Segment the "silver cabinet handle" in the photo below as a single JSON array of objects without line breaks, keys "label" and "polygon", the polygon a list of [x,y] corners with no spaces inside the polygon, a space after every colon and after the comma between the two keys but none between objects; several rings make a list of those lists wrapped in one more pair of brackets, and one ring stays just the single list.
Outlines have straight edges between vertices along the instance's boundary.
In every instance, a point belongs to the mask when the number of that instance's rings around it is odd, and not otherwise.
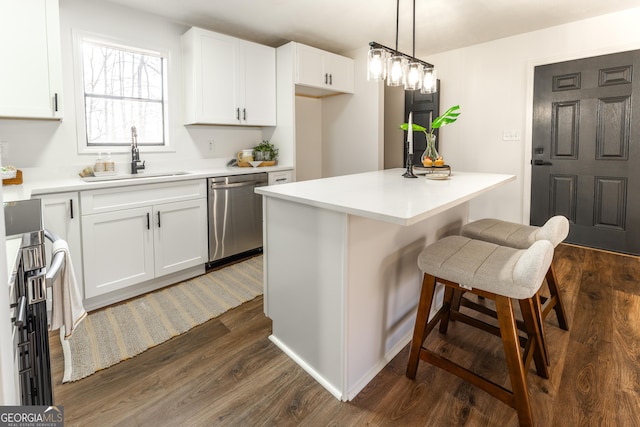
[{"label": "silver cabinet handle", "polygon": [[332,85],[332,74],[329,74],[329,84]]},{"label": "silver cabinet handle", "polygon": [[159,210],[157,213],[157,223],[159,229],[161,226],[161,215]]},{"label": "silver cabinet handle", "polygon": [[243,108],[243,121],[246,121],[246,108]]},{"label": "silver cabinet handle", "polygon": [[240,108],[237,108],[236,111],[236,118],[239,122],[240,118]]}]

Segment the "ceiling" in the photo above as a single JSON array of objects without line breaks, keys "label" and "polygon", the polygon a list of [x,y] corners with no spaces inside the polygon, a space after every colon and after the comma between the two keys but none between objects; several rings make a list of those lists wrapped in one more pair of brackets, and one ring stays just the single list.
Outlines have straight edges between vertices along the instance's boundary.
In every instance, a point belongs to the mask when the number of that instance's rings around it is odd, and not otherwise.
[{"label": "ceiling", "polygon": [[[395,47],[396,2],[391,0],[107,0],[112,2],[167,17],[176,22],[204,28],[275,47],[292,40],[341,54],[365,46],[372,40],[391,47]],[[471,45],[638,6],[638,0],[417,0],[416,5],[416,53],[426,55]],[[402,0],[400,6],[399,50],[411,55],[412,43],[412,1]]]}]

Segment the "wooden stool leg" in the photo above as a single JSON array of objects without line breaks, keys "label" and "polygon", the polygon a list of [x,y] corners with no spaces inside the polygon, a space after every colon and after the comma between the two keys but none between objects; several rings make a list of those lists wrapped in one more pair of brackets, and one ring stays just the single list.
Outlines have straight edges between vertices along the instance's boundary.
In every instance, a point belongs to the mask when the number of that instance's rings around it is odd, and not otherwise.
[{"label": "wooden stool leg", "polygon": [[539,312],[540,308],[536,303],[536,295],[532,298],[523,300],[519,300],[520,307],[525,325],[526,332],[529,337],[525,351],[526,360],[524,364],[526,370],[531,356],[530,352],[533,351],[532,355],[535,362],[537,374],[546,379],[550,378],[548,356],[544,349],[546,348],[544,332],[540,327],[540,323]]},{"label": "wooden stool leg", "polygon": [[544,319],[542,305],[539,291],[534,295],[533,300],[534,316],[537,322],[538,327],[540,336],[540,344],[542,348],[547,365],[550,366],[550,360],[545,331]]},{"label": "wooden stool leg", "polygon": [[568,323],[566,319],[566,314],[558,288],[557,283],[555,272],[552,262],[550,267],[546,274],[546,278],[550,293],[550,296],[552,300],[554,305],[553,307],[556,312],[557,317],[559,325],[561,328],[568,331],[569,330]]},{"label": "wooden stool leg", "polygon": [[510,299],[506,297],[497,295],[495,301],[499,324],[500,329],[513,392],[514,406],[518,414],[520,426],[533,426],[533,421],[529,396],[526,380],[525,372],[521,355],[517,326],[512,303]]},{"label": "wooden stool leg", "polygon": [[445,290],[443,302],[444,312],[443,316],[440,322],[439,333],[446,334],[448,329],[448,325],[450,320],[450,314],[454,296],[455,292],[454,289],[448,286],[445,286]]},{"label": "wooden stool leg", "polygon": [[415,379],[419,360],[419,356],[425,336],[425,332],[428,321],[429,314],[431,310],[432,302],[435,289],[436,281],[435,277],[425,273],[423,279],[422,287],[415,324],[408,365],[407,364],[406,376],[411,379]]}]

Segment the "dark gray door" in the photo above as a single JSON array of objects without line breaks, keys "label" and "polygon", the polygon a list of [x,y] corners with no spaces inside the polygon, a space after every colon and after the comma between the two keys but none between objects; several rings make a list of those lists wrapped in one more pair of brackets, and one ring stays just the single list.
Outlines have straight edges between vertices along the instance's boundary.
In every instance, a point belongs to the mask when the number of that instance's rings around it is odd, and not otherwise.
[{"label": "dark gray door", "polygon": [[567,242],[624,253],[640,254],[640,118],[636,103],[640,101],[639,91],[640,51],[632,51],[536,67],[534,81],[531,212],[531,224],[540,225],[553,215],[565,215],[571,222],[570,233]]}]

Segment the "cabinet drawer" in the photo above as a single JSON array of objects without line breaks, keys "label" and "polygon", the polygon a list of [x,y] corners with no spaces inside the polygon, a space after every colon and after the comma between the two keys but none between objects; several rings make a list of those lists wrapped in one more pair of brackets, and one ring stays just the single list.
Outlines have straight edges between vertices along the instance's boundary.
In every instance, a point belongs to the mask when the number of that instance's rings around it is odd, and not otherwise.
[{"label": "cabinet drawer", "polygon": [[193,180],[167,183],[141,185],[95,190],[81,192],[81,203],[82,215],[87,215],[140,207],[162,203],[173,202],[202,198],[206,198],[206,179]]},{"label": "cabinet drawer", "polygon": [[285,184],[283,183],[293,182],[293,176],[292,171],[288,170],[289,171],[270,172],[268,178],[268,184],[270,185]]}]

